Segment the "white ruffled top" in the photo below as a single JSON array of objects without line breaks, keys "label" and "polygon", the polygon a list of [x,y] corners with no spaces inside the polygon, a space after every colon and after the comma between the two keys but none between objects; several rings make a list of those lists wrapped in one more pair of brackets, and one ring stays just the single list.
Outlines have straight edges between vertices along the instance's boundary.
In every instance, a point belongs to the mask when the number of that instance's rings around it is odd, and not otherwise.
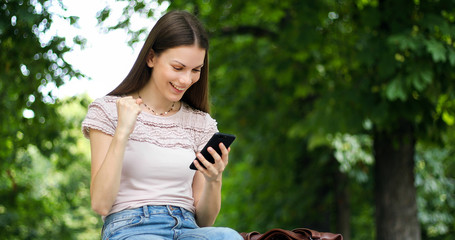
[{"label": "white ruffled top", "polygon": [[[135,128],[130,136],[125,151],[120,187],[116,200],[109,214],[126,209],[140,207],[146,205],[171,205],[181,207],[194,212],[194,200],[192,194],[192,182],[195,172],[188,167],[195,158],[195,153],[201,150],[213,134],[218,131],[216,121],[207,113],[192,108],[184,102],[178,112],[170,116],[158,116],[143,111],[138,116]],[[106,96],[96,100],[90,104],[86,117],[82,123],[82,131],[85,137],[89,138],[90,129],[97,129],[110,136],[114,135],[118,120],[116,104],[117,96]]]}]

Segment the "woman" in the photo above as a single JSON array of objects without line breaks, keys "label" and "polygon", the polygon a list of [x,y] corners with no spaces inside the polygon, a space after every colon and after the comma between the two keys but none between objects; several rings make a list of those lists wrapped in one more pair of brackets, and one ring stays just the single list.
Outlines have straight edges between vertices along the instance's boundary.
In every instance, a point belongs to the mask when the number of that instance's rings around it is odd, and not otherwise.
[{"label": "woman", "polygon": [[[102,239],[243,239],[236,231],[228,228],[212,227],[219,212],[221,204],[221,190],[222,174],[227,164],[230,149],[220,143],[221,155],[209,147],[209,151],[215,160],[214,164],[209,163],[199,152],[208,140],[217,130],[217,122],[209,116],[208,85],[208,37],[199,21],[191,14],[181,11],[174,11],[166,14],[159,20],[151,31],[131,71],[121,84],[106,96],[96,100],[91,104],[82,125],[84,135],[91,140],[91,199],[92,209],[103,216],[104,222],[102,233]],[[189,166],[193,161],[198,171],[191,170]],[[195,161],[196,156],[204,166]]]}]

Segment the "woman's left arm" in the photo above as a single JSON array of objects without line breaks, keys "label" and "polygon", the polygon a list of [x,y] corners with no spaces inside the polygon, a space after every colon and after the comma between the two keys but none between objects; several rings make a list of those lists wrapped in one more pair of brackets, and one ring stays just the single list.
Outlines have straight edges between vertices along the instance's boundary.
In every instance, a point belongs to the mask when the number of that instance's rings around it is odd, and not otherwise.
[{"label": "woman's left arm", "polygon": [[225,148],[224,144],[220,143],[221,156],[212,148],[208,148],[208,151],[215,160],[214,164],[208,162],[199,152],[196,157],[207,167],[206,169],[196,160],[194,161],[195,165],[198,170],[195,174],[192,187],[193,189],[194,204],[196,209],[195,216],[198,225],[202,227],[213,225],[217,217],[221,207],[221,197],[222,175],[223,172],[228,163],[228,156],[231,148]]}]

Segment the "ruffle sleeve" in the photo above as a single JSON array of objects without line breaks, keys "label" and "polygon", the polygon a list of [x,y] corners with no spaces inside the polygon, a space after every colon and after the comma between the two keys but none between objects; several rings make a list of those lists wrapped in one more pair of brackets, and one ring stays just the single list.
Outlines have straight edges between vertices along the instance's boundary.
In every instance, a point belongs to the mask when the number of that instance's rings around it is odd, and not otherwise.
[{"label": "ruffle sleeve", "polygon": [[94,101],[89,105],[87,114],[85,118],[82,123],[82,132],[85,138],[89,138],[90,129],[94,129],[99,130],[106,134],[113,136],[115,132],[117,121],[115,105],[115,100],[108,97],[100,98]]}]

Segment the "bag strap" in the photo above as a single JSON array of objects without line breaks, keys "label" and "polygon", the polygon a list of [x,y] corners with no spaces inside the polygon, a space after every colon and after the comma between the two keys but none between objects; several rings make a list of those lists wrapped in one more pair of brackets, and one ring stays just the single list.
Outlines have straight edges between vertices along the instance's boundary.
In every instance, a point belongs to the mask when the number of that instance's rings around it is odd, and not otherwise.
[{"label": "bag strap", "polygon": [[244,232],[240,233],[240,234],[244,239],[245,240],[254,240],[259,238],[260,234],[259,232],[255,231],[251,232],[248,233]]},{"label": "bag strap", "polygon": [[240,233],[244,240],[269,240],[273,239],[280,240],[312,240],[310,236],[309,238],[307,233],[299,233],[283,229],[275,228],[271,229],[266,232],[262,234],[256,231],[251,232],[247,233]]},{"label": "bag strap", "polygon": [[276,229],[272,229],[263,234],[261,238],[259,239],[271,239],[290,240],[307,240],[304,238],[305,236],[304,234],[303,237],[301,233],[299,233],[283,229],[275,228]]},{"label": "bag strap", "polygon": [[343,238],[341,234],[337,234],[325,232],[319,232],[311,229],[305,228],[297,228],[291,231],[298,233],[305,234],[308,236],[310,236],[310,239],[317,240],[343,240]]},{"label": "bag strap", "polygon": [[319,232],[311,229],[305,228],[297,228],[291,231],[283,229],[275,228],[269,230],[262,234],[256,231],[251,232],[247,233],[240,233],[244,240],[269,240],[273,239],[280,240],[343,240],[342,234],[338,234],[323,232]]}]

